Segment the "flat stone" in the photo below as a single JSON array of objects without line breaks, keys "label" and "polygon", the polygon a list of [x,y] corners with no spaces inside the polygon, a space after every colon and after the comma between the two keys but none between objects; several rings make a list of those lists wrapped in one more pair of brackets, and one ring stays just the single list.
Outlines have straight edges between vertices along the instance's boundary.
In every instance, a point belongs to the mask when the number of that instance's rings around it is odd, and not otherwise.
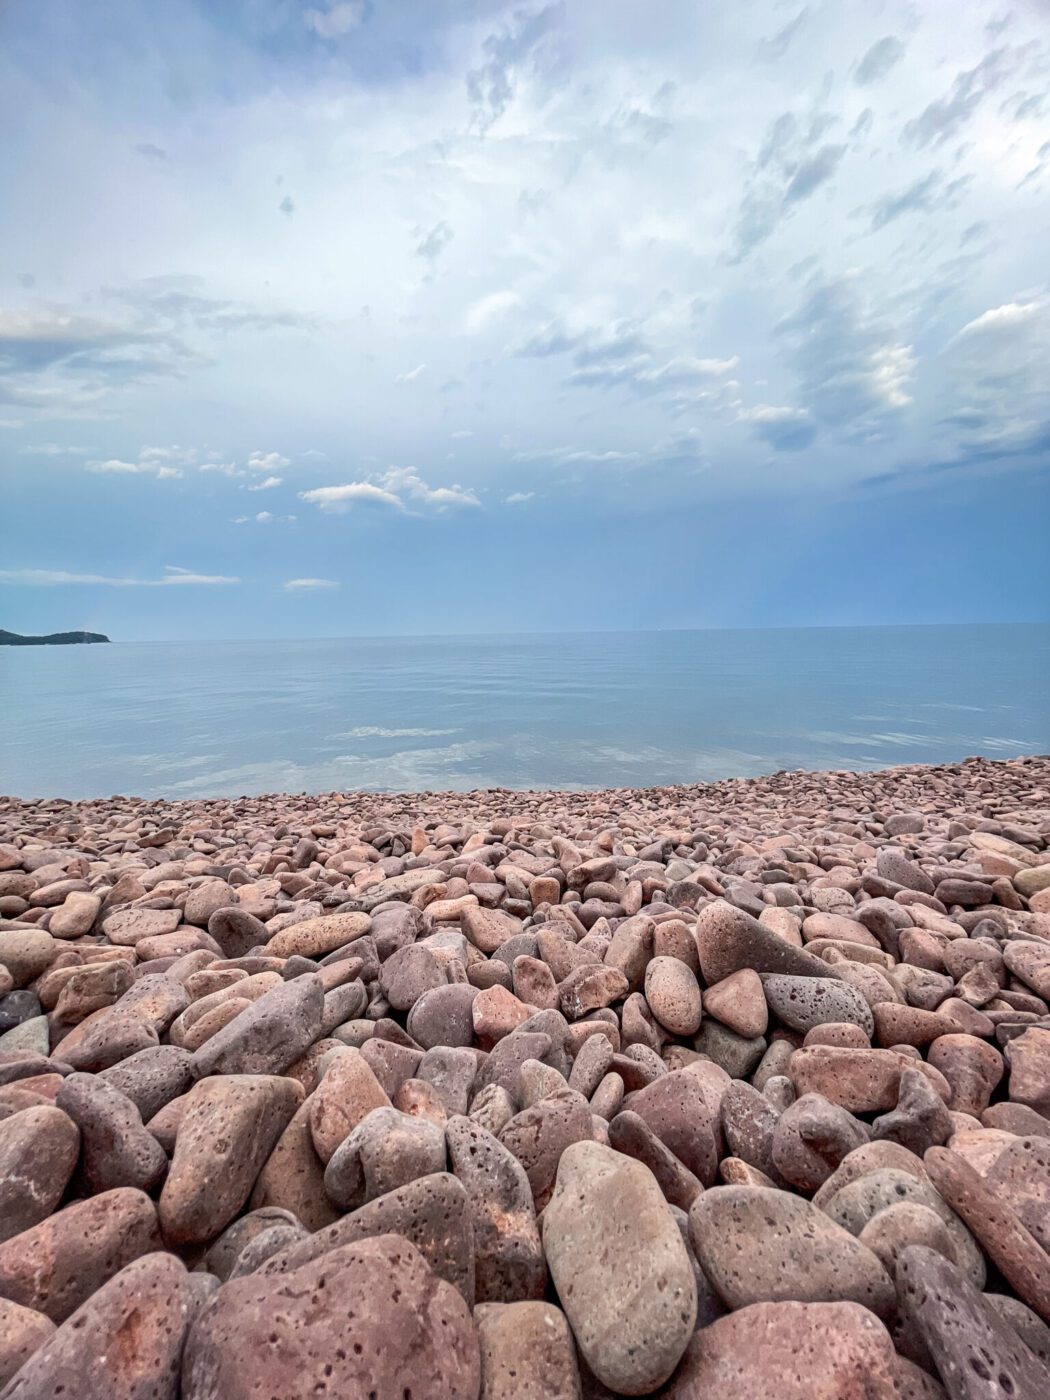
[{"label": "flat stone", "polygon": [[207,925],[209,935],[216,941],[226,958],[236,958],[245,955],[253,948],[266,944],[269,934],[264,923],[248,911],[235,905],[219,907],[209,917]]},{"label": "flat stone", "polygon": [[702,999],[704,1012],[721,1022],[742,1037],[751,1038],[764,1035],[768,1026],[769,1011],[760,975],[751,968],[744,967],[704,990]]},{"label": "flat stone", "polygon": [[555,1192],[543,1215],[543,1244],[553,1281],[579,1347],[592,1373],[614,1392],[639,1396],[662,1385],[671,1375],[692,1335],[697,1312],[697,1293],[690,1260],[674,1218],[651,1172],[640,1163],[595,1142],[578,1142],[567,1148],[561,1159]]},{"label": "flat stone", "polygon": [[796,1051],[791,1058],[787,1072],[799,1095],[816,1092],[854,1113],[874,1112],[895,1107],[898,1099],[901,1074],[906,1070],[914,1068],[925,1075],[946,1103],[951,1095],[950,1085],[936,1069],[897,1051],[882,1049],[853,1049],[824,1046],[815,1046]]},{"label": "flat stone", "polygon": [[250,1200],[253,1211],[269,1208],[287,1211],[312,1232],[320,1230],[338,1218],[339,1213],[324,1191],[324,1167],[314,1147],[311,1129],[312,1098],[307,1098],[299,1107],[284,1129],[257,1177]]},{"label": "flat stone", "polygon": [[662,1193],[669,1204],[686,1211],[703,1189],[701,1183],[655,1134],[646,1122],[637,1114],[628,1110],[616,1114],[608,1124],[608,1145],[616,1150],[641,1162],[652,1172]]},{"label": "flat stone", "polygon": [[144,1122],[148,1122],[163,1106],[186,1092],[194,1081],[193,1062],[191,1053],[173,1045],[158,1045],[138,1052],[102,1071],[99,1078],[128,1097],[137,1107]]},{"label": "flat stone", "polygon": [[326,1166],[338,1147],[369,1112],[376,1108],[390,1106],[390,1099],[368,1062],[359,1050],[348,1048],[345,1053],[340,1053],[331,1060],[318,1087],[311,1097],[310,1123],[313,1145],[321,1162]]},{"label": "flat stone", "polygon": [[320,977],[308,974],[284,983],[267,992],[211,1037],[194,1053],[194,1069],[197,1076],[239,1074],[262,1075],[281,1074],[301,1056],[321,1033],[325,991]]},{"label": "flat stone", "polygon": [[700,986],[695,975],[687,964],[675,957],[662,956],[653,958],[648,965],[645,975],[645,996],[653,1015],[662,1026],[673,1035],[690,1036],[696,1033],[700,1026],[702,1013]]},{"label": "flat stone", "polygon": [[505,943],[522,932],[522,921],[503,911],[476,906],[464,908],[460,916],[460,925],[469,942],[486,954],[493,954]]},{"label": "flat stone", "polygon": [[449,983],[425,991],[413,1005],[407,1019],[408,1032],[415,1042],[426,1050],[438,1047],[457,1047],[473,1045],[474,1035],[471,1008],[479,989],[466,983]]},{"label": "flat stone", "polygon": [[858,1025],[870,1039],[874,1031],[873,1013],[864,998],[850,984],[825,977],[807,976],[801,977],[772,974],[762,977],[763,990],[770,1010],[779,1021],[794,1030],[804,1033],[819,1025],[830,1022],[848,1022]]},{"label": "flat stone", "polygon": [[1028,1106],[1045,1117],[1050,1117],[1050,1030],[1034,1027],[1008,1042],[1004,1052],[1010,1070],[1009,1096],[1012,1101]]},{"label": "flat stone", "polygon": [[725,1186],[706,1191],[692,1206],[689,1218],[691,1239],[701,1267],[727,1305],[735,1310],[756,1302],[857,1302],[886,1319],[895,1305],[894,1285],[877,1257],[809,1201],[783,1191],[747,1187]]},{"label": "flat stone", "polygon": [[1050,1322],[1050,1258],[1024,1226],[1017,1214],[993,1191],[961,1157],[946,1148],[932,1148],[926,1153],[924,1164],[933,1185],[946,1203],[958,1215],[1017,1294],[1046,1322]]},{"label": "flat stone", "polygon": [[971,1234],[930,1183],[918,1179],[910,1172],[892,1168],[883,1168],[871,1172],[844,1186],[822,1204],[821,1209],[837,1224],[859,1238],[869,1223],[887,1209],[907,1203],[923,1206],[934,1213],[944,1224],[951,1246],[947,1256],[967,1273],[976,1287],[983,1287],[986,1275],[985,1261]]},{"label": "flat stone", "polygon": [[1029,1231],[1050,1255],[1050,1136],[1019,1137],[1008,1143],[985,1175],[985,1184],[1004,1199]]},{"label": "flat stone", "polygon": [[909,1149],[920,1156],[931,1146],[943,1145],[954,1131],[950,1110],[925,1076],[917,1070],[905,1069],[900,1076],[897,1104],[893,1110],[875,1119],[872,1128],[872,1139],[893,1141]]},{"label": "flat stone", "polygon": [[775,1126],[772,1143],[772,1162],[780,1178],[808,1194],[820,1187],[849,1153],[869,1139],[869,1129],[841,1106],[831,1103],[820,1094],[807,1094],[800,1097],[783,1112]]},{"label": "flat stone", "polygon": [[543,1098],[512,1118],[499,1133],[499,1140],[520,1162],[528,1178],[537,1212],[542,1211],[553,1193],[559,1163],[564,1150],[574,1142],[590,1140],[593,1131],[590,1105],[583,1095],[563,1084],[562,1088]]},{"label": "flat stone", "polygon": [[365,913],[337,913],[326,916],[303,920],[277,933],[266,943],[267,956],[284,957],[298,955],[310,958],[319,958],[340,948],[367,934],[371,926],[371,919]]},{"label": "flat stone", "polygon": [[687,1069],[664,1075],[631,1095],[627,1106],[647,1123],[650,1129],[706,1188],[714,1182],[718,1163],[718,1114],[712,1103],[712,1096],[702,1080]]}]

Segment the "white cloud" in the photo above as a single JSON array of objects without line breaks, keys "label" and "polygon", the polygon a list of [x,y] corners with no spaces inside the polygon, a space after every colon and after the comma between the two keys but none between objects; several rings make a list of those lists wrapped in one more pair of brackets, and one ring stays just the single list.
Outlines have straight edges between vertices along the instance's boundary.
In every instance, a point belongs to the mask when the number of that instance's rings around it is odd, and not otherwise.
[{"label": "white cloud", "polygon": [[300,592],[334,590],[341,586],[337,581],[321,578],[314,578],[306,577],[287,580],[283,586],[286,591]]},{"label": "white cloud", "polygon": [[255,451],[250,454],[246,465],[249,470],[271,474],[278,473],[290,465],[290,459],[272,451],[267,453]]},{"label": "white cloud", "polygon": [[314,489],[299,493],[301,499],[315,505],[327,513],[341,513],[356,505],[377,505],[411,513],[409,505],[429,507],[440,513],[450,508],[462,507],[481,508],[481,503],[474,491],[456,484],[446,487],[431,487],[414,468],[392,467],[368,480]]},{"label": "white cloud", "polygon": [[262,481],[256,484],[248,486],[246,489],[251,492],[258,492],[276,488],[283,484],[283,478],[276,476],[269,476]]},{"label": "white cloud", "polygon": [[361,481],[344,484],[317,488],[299,493],[299,498],[318,507],[326,513],[342,513],[356,504],[382,505],[399,511],[405,509],[404,504],[398,496],[370,482]]},{"label": "white cloud", "polygon": [[1038,299],[1027,302],[1012,302],[990,309],[963,326],[952,340],[957,341],[964,337],[1000,331],[1010,331],[1031,321],[1039,315],[1046,303]]},{"label": "white cloud", "polygon": [[534,498],[534,492],[513,492],[505,498],[505,504],[509,505],[522,504],[526,503]]},{"label": "white cloud", "polygon": [[108,576],[55,570],[31,569],[0,570],[0,583],[47,587],[69,585],[120,587],[221,586],[238,584],[242,581],[236,577],[201,574],[175,566],[166,565],[164,577],[151,579]]},{"label": "white cloud", "polygon": [[395,383],[404,384],[415,382],[424,372],[426,368],[425,363],[420,363],[413,369],[397,375],[395,379]]},{"label": "white cloud", "polygon": [[232,524],[244,524],[255,523],[266,525],[275,523],[280,524],[291,524],[296,523],[297,517],[293,515],[281,516],[264,510],[252,515],[243,515],[234,518]]},{"label": "white cloud", "polygon": [[486,296],[469,307],[464,318],[465,328],[469,334],[478,334],[488,329],[521,303],[520,295],[510,290],[503,290]]},{"label": "white cloud", "polygon": [[331,40],[340,38],[349,33],[361,23],[365,13],[365,0],[327,0],[326,9],[308,8],[303,11],[303,21],[318,37]]}]

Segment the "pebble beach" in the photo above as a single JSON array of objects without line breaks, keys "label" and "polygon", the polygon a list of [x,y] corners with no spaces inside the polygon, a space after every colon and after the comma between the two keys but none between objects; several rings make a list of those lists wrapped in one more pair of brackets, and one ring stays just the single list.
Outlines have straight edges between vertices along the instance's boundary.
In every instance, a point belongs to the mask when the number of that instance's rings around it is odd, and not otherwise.
[{"label": "pebble beach", "polygon": [[863,772],[791,772],[691,786],[575,792],[331,793],[192,800],[0,800],[0,1400],[576,1400],[649,1395],[678,1400],[1033,1400],[1050,1395],[1050,758],[1031,757]]}]

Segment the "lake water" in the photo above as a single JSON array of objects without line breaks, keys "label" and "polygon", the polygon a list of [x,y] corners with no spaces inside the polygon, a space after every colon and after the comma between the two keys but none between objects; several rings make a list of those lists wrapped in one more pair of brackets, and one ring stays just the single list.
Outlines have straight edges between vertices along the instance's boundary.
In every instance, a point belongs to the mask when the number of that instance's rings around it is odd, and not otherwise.
[{"label": "lake water", "polygon": [[567,635],[127,644],[0,649],[0,792],[22,796],[90,797],[119,793],[179,797],[352,789],[391,790],[662,785],[791,769],[874,768],[903,763],[956,761],[973,754],[1003,757],[1050,751],[1050,625],[626,633]]}]

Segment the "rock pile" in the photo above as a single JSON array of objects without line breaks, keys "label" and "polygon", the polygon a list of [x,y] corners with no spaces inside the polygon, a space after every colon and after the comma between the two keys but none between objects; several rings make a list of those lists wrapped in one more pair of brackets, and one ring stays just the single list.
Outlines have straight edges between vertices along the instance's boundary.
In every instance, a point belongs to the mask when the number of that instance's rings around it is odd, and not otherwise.
[{"label": "rock pile", "polygon": [[654,1395],[679,1400],[913,1400],[1047,1397],[1050,1384],[1050,759],[857,773],[791,774],[686,788],[610,792],[283,796],[198,802],[0,800],[0,1399],[5,1400],[306,1400],[532,1400]]}]

